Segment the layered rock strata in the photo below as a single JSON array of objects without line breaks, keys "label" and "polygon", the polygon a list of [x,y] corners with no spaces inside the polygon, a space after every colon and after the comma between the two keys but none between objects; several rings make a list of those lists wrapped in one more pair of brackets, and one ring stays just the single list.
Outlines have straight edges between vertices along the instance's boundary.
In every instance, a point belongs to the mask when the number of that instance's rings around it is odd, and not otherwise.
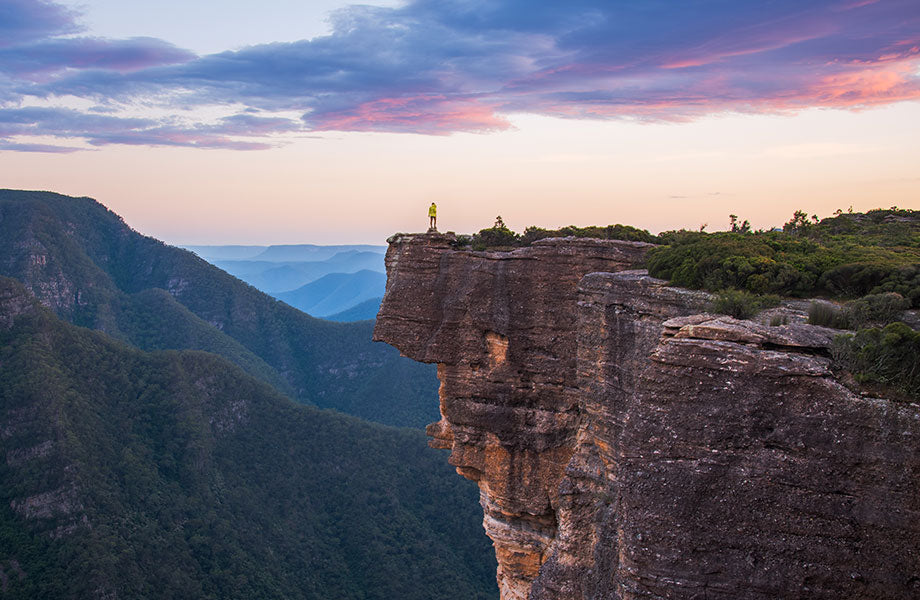
[{"label": "layered rock strata", "polygon": [[386,255],[388,282],[374,337],[392,343],[412,359],[438,363],[442,420],[428,427],[432,446],[451,449],[450,461],[461,474],[479,483],[486,532],[494,541],[498,562],[498,579],[503,599],[525,598],[557,530],[555,499],[564,470],[572,455],[579,414],[576,374],[577,283],[587,272],[629,269],[642,258],[648,244],[590,240],[547,240],[511,253],[455,251],[450,235],[397,236]]},{"label": "layered rock strata", "polygon": [[395,235],[387,255],[388,284],[374,334],[416,360],[438,363],[442,420],[428,427],[432,446],[451,449],[450,463],[480,486],[486,533],[494,540],[502,599],[696,598],[907,598],[920,596],[920,415],[916,406],[854,395],[833,378],[827,355],[834,331],[799,324],[774,327],[705,314],[706,294],[673,288],[630,268],[640,263],[647,244],[554,238],[514,252],[476,252],[455,248],[451,235]]}]

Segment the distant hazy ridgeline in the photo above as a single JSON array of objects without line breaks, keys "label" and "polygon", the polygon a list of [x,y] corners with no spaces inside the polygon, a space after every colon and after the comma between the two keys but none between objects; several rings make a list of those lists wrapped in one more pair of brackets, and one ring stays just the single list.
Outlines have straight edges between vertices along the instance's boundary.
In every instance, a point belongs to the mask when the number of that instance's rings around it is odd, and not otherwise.
[{"label": "distant hazy ridgeline", "polygon": [[[286,246],[187,246],[193,251],[213,264],[264,292],[274,296],[311,315],[339,321],[352,321],[373,318],[366,307],[354,313],[348,312],[351,308],[377,297],[382,297],[385,286],[384,247],[365,245],[318,246],[305,244]],[[350,318],[353,313],[361,318]]]},{"label": "distant hazy ridgeline", "polygon": [[329,320],[345,322],[351,322],[364,320],[375,319],[380,307],[383,298],[381,297],[372,298],[339,313],[334,314],[327,317]]},{"label": "distant hazy ridgeline", "polygon": [[332,273],[291,291],[272,295],[305,312],[318,317],[327,317],[346,310],[373,299],[382,297],[386,283],[386,274],[365,269],[352,274],[340,273]]},{"label": "distant hazy ridgeline", "polygon": [[264,251],[269,246],[251,245],[190,245],[182,247],[196,254],[209,261],[220,260],[245,260],[250,259]]}]

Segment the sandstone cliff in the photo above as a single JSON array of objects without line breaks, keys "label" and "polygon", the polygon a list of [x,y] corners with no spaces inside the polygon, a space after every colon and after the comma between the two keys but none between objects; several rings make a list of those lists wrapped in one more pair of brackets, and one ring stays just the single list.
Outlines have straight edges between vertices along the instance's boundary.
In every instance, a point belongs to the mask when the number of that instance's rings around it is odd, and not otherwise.
[{"label": "sandstone cliff", "polygon": [[394,235],[387,256],[388,284],[374,335],[414,359],[439,364],[441,420],[428,428],[432,446],[451,449],[450,463],[480,486],[485,530],[494,542],[499,565],[497,576],[502,600],[558,598],[908,598],[920,595],[920,418],[916,406],[855,395],[834,380],[826,354],[834,331],[798,324],[773,327],[706,314],[707,294],[674,288],[635,270],[648,246],[640,243],[578,239],[551,239],[511,252],[473,252],[457,248],[451,235]]}]

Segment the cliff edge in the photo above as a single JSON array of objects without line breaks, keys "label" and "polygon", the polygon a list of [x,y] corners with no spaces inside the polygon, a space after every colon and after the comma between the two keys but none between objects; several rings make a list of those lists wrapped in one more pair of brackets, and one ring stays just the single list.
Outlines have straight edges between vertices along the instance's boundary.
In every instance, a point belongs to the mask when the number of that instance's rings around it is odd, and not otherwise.
[{"label": "cliff edge", "polygon": [[835,331],[801,324],[772,327],[704,313],[708,294],[670,287],[636,269],[650,245],[636,242],[566,238],[547,239],[511,252],[475,252],[458,248],[452,235],[395,235],[386,257],[388,281],[374,336],[414,359],[439,364],[441,421],[428,426],[431,446],[451,449],[450,461],[461,475],[478,482],[486,532],[495,543],[501,599],[702,598],[911,598],[920,595],[920,413],[915,405],[855,395],[834,379],[827,352]]}]

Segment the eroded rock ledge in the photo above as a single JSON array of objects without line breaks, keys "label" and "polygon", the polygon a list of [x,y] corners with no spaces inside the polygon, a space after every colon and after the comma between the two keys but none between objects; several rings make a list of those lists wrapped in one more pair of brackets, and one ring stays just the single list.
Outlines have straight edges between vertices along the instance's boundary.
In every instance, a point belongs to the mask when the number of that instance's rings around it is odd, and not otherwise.
[{"label": "eroded rock ledge", "polygon": [[834,331],[799,324],[774,327],[705,314],[706,294],[673,288],[634,269],[648,248],[647,244],[574,238],[544,240],[514,252],[473,252],[454,248],[452,235],[394,235],[387,256],[388,283],[374,334],[416,360],[438,363],[442,420],[428,427],[432,446],[451,449],[450,463],[480,486],[486,533],[494,540],[502,599],[695,598],[909,598],[920,596],[920,416],[916,406],[856,396],[834,380],[826,353]]}]

